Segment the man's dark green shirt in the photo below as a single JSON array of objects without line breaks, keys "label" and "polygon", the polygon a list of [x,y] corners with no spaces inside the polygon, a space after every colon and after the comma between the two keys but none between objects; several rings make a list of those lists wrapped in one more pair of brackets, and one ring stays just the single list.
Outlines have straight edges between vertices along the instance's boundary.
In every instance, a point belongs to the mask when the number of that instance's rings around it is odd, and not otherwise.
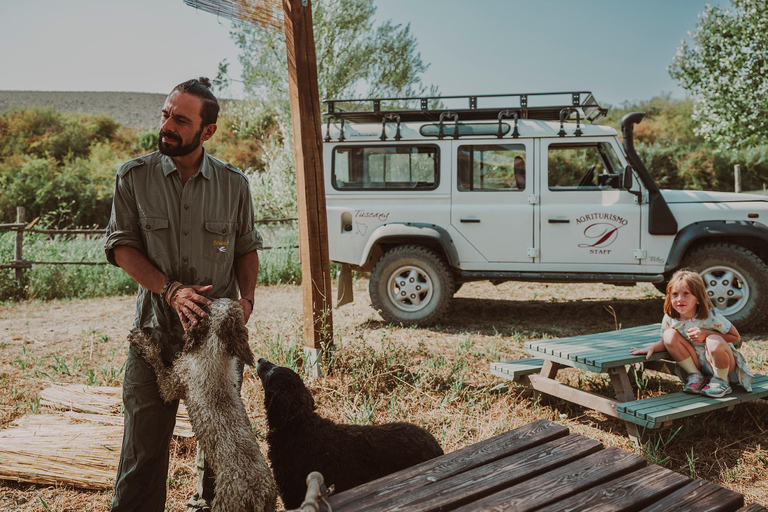
[{"label": "man's dark green shirt", "polygon": [[[140,250],[153,265],[167,276],[186,285],[212,285],[213,289],[206,295],[210,298],[238,298],[239,294],[234,268],[234,259],[262,247],[261,236],[254,226],[254,212],[247,179],[239,170],[212,157],[204,151],[200,170],[184,184],[171,158],[157,152],[127,162],[117,173],[113,207],[106,237],[105,249],[108,261],[117,266],[112,250],[117,246],[128,246]],[[138,294],[135,327],[153,329],[161,338],[164,358],[171,359],[179,347],[165,347],[169,343],[175,345],[180,342],[183,331],[177,315],[159,296],[140,286]]]}]

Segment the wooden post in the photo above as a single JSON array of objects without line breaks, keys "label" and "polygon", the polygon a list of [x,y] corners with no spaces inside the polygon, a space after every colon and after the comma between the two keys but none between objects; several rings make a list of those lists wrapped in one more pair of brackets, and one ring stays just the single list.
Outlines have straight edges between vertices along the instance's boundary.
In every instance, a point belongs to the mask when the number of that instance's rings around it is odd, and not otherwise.
[{"label": "wooden post", "polygon": [[735,193],[741,193],[741,189],[740,168],[740,164],[735,164],[734,169]]},{"label": "wooden post", "polygon": [[299,241],[302,271],[305,351],[305,359],[313,369],[312,373],[319,376],[321,351],[332,344],[333,336],[331,308],[332,300],[323,172],[321,123],[316,58],[313,30],[311,4],[308,0],[283,0],[284,16],[284,28],[286,40],[289,78],[289,86],[297,179],[299,222]]},{"label": "wooden post", "polygon": [[[23,253],[22,250],[24,230],[24,227],[18,227],[16,233],[14,251],[14,259],[18,266],[21,262]],[[15,278],[21,291],[23,284],[23,269],[20,265],[15,268]],[[25,207],[17,207],[17,213],[16,224],[25,224]]]}]

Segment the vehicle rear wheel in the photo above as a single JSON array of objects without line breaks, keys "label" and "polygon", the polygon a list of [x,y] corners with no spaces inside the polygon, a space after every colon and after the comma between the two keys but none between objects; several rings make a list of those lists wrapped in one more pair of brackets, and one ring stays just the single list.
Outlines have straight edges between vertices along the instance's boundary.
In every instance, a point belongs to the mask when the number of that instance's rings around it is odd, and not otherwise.
[{"label": "vehicle rear wheel", "polygon": [[756,254],[743,247],[731,244],[708,244],[700,247],[691,252],[684,261],[685,265],[700,273],[706,285],[707,293],[718,311],[736,324],[739,329],[751,328],[765,320],[768,313],[768,268]]},{"label": "vehicle rear wheel", "polygon": [[435,324],[448,309],[454,292],[454,279],[448,267],[436,253],[423,247],[410,245],[395,248],[384,254],[372,271],[369,283],[369,292],[373,308],[377,310],[386,321],[393,323],[425,325]]}]

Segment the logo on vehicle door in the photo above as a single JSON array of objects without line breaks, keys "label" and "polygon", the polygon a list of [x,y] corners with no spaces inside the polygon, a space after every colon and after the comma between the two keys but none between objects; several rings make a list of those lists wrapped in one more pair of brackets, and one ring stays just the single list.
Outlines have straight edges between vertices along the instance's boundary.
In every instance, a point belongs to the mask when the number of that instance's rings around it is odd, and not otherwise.
[{"label": "logo on vehicle door", "polygon": [[610,254],[611,250],[606,248],[615,242],[619,235],[619,229],[627,225],[628,221],[622,217],[614,214],[602,213],[593,213],[582,216],[576,219],[578,225],[586,223],[587,224],[583,231],[583,235],[587,242],[579,244],[579,247],[589,249],[589,254]]}]

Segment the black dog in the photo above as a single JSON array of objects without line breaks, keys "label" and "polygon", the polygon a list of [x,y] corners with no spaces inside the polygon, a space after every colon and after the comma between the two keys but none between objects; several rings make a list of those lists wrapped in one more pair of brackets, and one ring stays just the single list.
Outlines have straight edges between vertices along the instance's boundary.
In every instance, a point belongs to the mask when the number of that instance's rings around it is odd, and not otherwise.
[{"label": "black dog", "polygon": [[337,424],[316,414],[314,399],[298,374],[288,368],[276,366],[267,360],[259,359],[256,370],[265,390],[265,407],[269,430],[267,440],[269,447],[268,456],[286,508],[298,508],[305,498],[307,474],[319,470],[328,486],[334,485],[337,493],[441,455],[443,451],[436,439],[426,429],[407,423],[394,423],[368,426]]}]

